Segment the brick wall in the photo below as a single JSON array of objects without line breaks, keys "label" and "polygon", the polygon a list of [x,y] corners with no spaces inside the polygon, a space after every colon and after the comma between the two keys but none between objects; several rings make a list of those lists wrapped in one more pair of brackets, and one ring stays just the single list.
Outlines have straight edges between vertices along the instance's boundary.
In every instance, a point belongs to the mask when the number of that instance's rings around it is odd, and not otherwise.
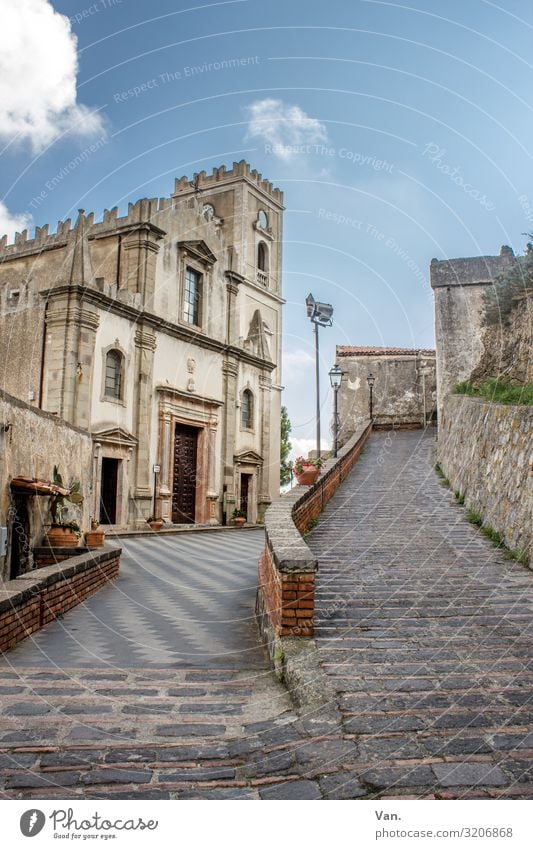
[{"label": "brick wall", "polygon": [[342,481],[346,478],[357,459],[371,430],[371,425],[366,421],[339,452],[338,458],[327,461],[320,476],[315,484],[309,487],[298,486],[278,499],[268,510],[265,517],[266,545],[259,562],[259,584],[257,597],[256,612],[262,637],[275,668],[279,673],[283,651],[279,639],[285,637],[312,637],[314,633],[314,602],[315,574],[318,568],[318,563],[301,535],[319,515]]},{"label": "brick wall", "polygon": [[61,563],[50,565],[0,585],[0,651],[6,651],[18,642],[83,601],[107,583],[118,576],[121,549],[105,548],[101,551],[82,554]]}]

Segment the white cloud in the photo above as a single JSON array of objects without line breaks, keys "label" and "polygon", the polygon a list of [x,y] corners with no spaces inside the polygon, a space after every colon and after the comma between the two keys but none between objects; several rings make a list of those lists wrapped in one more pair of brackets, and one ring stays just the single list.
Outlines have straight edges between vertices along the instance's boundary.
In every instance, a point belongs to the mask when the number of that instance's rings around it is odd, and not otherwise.
[{"label": "white cloud", "polygon": [[303,373],[315,373],[308,371],[314,368],[314,356],[309,352],[302,349],[296,349],[292,351],[286,351],[283,353],[282,366],[282,371],[284,379],[300,378]]},{"label": "white cloud", "polygon": [[[290,454],[291,459],[295,459],[298,455],[307,458],[309,452],[316,450],[316,439],[308,438],[296,438],[291,435],[290,439],[292,448]],[[325,438],[321,438],[321,450],[325,451],[330,450],[331,446]]]},{"label": "white cloud", "polygon": [[247,108],[249,119],[246,138],[259,138],[265,143],[266,151],[285,161],[293,160],[296,156],[308,153],[307,145],[327,142],[327,132],[325,126],[318,120],[307,115],[299,106],[286,104],[281,99],[267,98],[253,102]]},{"label": "white cloud", "polygon": [[82,136],[102,131],[101,116],[92,113],[86,106],[77,103],[76,78],[78,69],[77,38],[71,31],[69,19],[55,11],[48,0],[17,0],[2,3],[2,22],[0,30],[0,137],[9,140],[29,141],[34,151],[39,151],[66,130]]},{"label": "white cloud", "polygon": [[0,237],[7,233],[8,237],[8,242],[12,242],[14,238],[14,233],[17,231],[21,232],[32,224],[32,220],[31,216],[25,213],[19,214],[11,214],[3,202],[0,201]]}]

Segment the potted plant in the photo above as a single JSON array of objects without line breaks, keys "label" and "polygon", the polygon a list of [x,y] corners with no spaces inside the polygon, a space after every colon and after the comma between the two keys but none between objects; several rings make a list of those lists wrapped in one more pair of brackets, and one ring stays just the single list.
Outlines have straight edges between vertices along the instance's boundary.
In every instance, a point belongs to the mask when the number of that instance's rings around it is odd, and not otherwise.
[{"label": "potted plant", "polygon": [[231,519],[233,521],[234,525],[240,528],[246,523],[247,517],[246,513],[242,510],[238,509],[235,509],[232,514]]},{"label": "potted plant", "polygon": [[163,526],[164,522],[163,518],[159,516],[150,516],[147,520],[147,522],[150,526],[153,531],[160,531]]},{"label": "potted plant", "polygon": [[299,485],[311,485],[315,483],[325,462],[320,458],[308,460],[301,456],[296,458],[292,467]]},{"label": "potted plant", "polygon": [[92,548],[103,547],[105,540],[105,531],[98,528],[100,527],[97,519],[93,517],[91,520],[91,530],[85,533],[85,542],[87,547]]},{"label": "potted plant", "polygon": [[58,467],[54,465],[53,474],[53,483],[56,491],[50,496],[51,527],[45,533],[45,541],[51,547],[76,547],[82,534],[77,520],[69,520],[67,515],[68,511],[67,502],[79,505],[84,501],[80,491],[80,481],[73,481],[68,488],[64,487],[62,477],[59,472]]}]

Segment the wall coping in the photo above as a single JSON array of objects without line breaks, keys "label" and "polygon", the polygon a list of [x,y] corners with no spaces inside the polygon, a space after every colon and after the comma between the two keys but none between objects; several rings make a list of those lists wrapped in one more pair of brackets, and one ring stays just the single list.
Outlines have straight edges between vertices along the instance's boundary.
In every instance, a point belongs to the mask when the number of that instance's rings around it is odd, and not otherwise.
[{"label": "wall coping", "polygon": [[41,592],[45,588],[61,580],[72,578],[76,575],[88,571],[98,565],[103,564],[122,554],[122,548],[106,545],[103,549],[81,554],[59,563],[39,568],[20,576],[13,580],[0,583],[0,613],[9,610]]},{"label": "wall coping", "polygon": [[297,486],[278,498],[266,511],[265,520],[266,543],[278,570],[283,573],[315,573],[318,569],[318,561],[296,527],[293,517],[296,511],[322,486],[343,460],[356,447],[359,442],[365,439],[371,423],[369,418],[361,423],[353,435],[338,452],[337,458],[332,458],[326,461],[321,474],[312,486]]}]

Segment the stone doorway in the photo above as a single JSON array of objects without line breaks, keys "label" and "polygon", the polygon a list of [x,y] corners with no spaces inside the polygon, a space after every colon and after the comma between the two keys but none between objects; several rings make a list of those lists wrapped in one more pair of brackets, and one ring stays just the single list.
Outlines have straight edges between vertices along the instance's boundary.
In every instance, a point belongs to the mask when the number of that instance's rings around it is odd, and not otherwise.
[{"label": "stone doorway", "polygon": [[117,507],[119,460],[115,458],[103,457],[101,469],[100,506],[100,524],[105,524],[114,525],[117,521]]},{"label": "stone doorway", "polygon": [[172,503],[172,522],[176,524],[194,524],[196,511],[197,467],[198,439],[198,429],[178,423],[175,426],[173,478]]},{"label": "stone doorway", "polygon": [[240,474],[240,495],[239,508],[245,515],[248,522],[250,521],[249,500],[252,494],[252,484],[253,476],[250,474]]}]

